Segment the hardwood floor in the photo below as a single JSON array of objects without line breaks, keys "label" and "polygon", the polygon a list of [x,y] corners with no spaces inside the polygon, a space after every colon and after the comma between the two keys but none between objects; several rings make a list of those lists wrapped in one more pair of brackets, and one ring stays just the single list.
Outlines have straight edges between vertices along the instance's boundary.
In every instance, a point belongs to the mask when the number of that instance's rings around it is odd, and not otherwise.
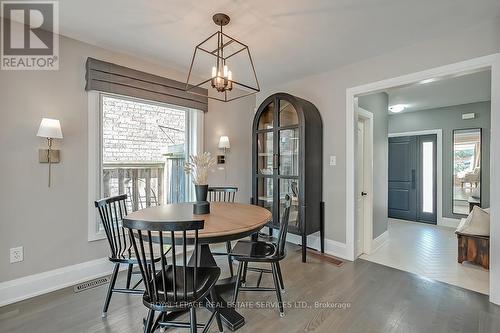
[{"label": "hardwood floor", "polygon": [[[275,293],[242,292],[238,300],[253,308],[239,308],[240,313],[246,318],[246,325],[236,332],[426,332],[500,332],[500,308],[488,302],[487,296],[377,264],[362,260],[347,262],[338,267],[309,255],[307,264],[300,263],[300,247],[290,245],[288,249],[289,254],[282,266],[286,290],[284,300],[289,307],[284,318],[280,318],[276,308],[265,309],[257,308],[267,302],[274,307]],[[0,332],[7,333],[55,332],[59,333],[92,332],[116,332],[125,333],[142,331],[142,319],[146,312],[139,296],[114,294],[106,320],[100,317],[106,285],[97,288],[76,294],[69,288],[0,308]],[[200,321],[207,318],[209,312],[200,308],[198,315]],[[249,273],[248,286],[256,282],[256,273]],[[271,276],[263,278],[263,286],[271,283]],[[225,258],[221,258],[221,267],[226,267]],[[209,332],[218,332],[215,323]],[[184,330],[166,330],[173,332],[188,332]],[[119,282],[123,283],[124,275]]]}]

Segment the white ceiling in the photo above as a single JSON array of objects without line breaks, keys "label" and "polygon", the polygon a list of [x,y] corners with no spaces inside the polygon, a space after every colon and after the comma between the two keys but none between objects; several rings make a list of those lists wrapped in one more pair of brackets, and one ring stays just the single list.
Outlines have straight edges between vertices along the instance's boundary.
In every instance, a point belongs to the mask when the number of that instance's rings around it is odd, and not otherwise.
[{"label": "white ceiling", "polygon": [[407,106],[403,112],[408,112],[471,103],[491,100],[491,71],[487,70],[471,74],[450,78],[439,79],[433,82],[425,83],[419,83],[409,86],[391,89],[386,91],[389,96],[389,106],[397,104],[403,104]]},{"label": "white ceiling", "polygon": [[459,31],[493,20],[498,21],[500,16],[500,0],[341,0],[185,0],[181,1],[163,0],[60,0],[60,31],[64,35],[103,47],[138,56],[157,63],[187,71],[194,46],[217,30],[212,20],[212,15],[217,12],[227,13],[231,18],[231,22],[225,32],[249,45],[254,59],[261,86],[267,86],[327,70],[382,54],[388,51]]}]

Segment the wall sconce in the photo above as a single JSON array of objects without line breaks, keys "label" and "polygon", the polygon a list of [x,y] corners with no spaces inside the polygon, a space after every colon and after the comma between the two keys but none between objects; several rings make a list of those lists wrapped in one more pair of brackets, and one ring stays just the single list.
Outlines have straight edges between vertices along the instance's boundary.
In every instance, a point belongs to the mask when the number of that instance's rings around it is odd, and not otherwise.
[{"label": "wall sconce", "polygon": [[60,163],[60,150],[52,150],[52,143],[53,139],[62,139],[63,137],[59,120],[46,118],[42,118],[37,134],[38,137],[43,137],[47,139],[48,149],[39,149],[39,163],[48,163],[48,187],[52,186],[51,185],[51,167],[52,163]]},{"label": "wall sconce", "polygon": [[230,148],[230,142],[228,136],[220,136],[218,146],[219,149],[223,149],[224,153],[223,155],[218,155],[217,158],[217,163],[220,164],[225,164],[225,160],[226,150]]}]

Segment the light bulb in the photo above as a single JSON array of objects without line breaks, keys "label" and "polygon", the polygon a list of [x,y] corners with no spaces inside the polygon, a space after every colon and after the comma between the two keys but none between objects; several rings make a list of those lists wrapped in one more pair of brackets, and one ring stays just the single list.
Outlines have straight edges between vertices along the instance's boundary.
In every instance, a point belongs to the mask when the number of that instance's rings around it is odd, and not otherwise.
[{"label": "light bulb", "polygon": [[389,111],[393,112],[394,113],[398,113],[404,110],[407,106],[408,105],[402,104],[395,104],[397,105],[392,105],[388,107]]},{"label": "light bulb", "polygon": [[232,72],[229,70],[227,74],[227,77],[229,81],[232,81]]},{"label": "light bulb", "polygon": [[212,77],[213,79],[216,75],[216,73],[217,71],[215,66],[213,66],[212,69]]},{"label": "light bulb", "polygon": [[228,75],[228,69],[227,65],[224,65],[223,70],[224,75],[222,75],[226,78]]}]

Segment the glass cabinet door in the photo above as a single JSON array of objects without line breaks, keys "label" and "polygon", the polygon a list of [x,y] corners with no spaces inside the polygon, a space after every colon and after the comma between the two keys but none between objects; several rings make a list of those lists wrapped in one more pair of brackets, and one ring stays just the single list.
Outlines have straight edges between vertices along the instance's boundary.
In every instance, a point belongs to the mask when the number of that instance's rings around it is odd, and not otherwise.
[{"label": "glass cabinet door", "polygon": [[258,133],[257,138],[257,152],[258,156],[257,161],[257,173],[261,175],[272,175],[273,173],[274,144],[274,135],[272,131],[267,132],[262,132]]},{"label": "glass cabinet door", "polygon": [[280,130],[279,133],[279,174],[283,176],[298,176],[299,172],[299,128],[294,128],[292,129]]},{"label": "glass cabinet door", "polygon": [[285,206],[285,198],[288,194],[291,198],[291,202],[289,220],[289,228],[292,230],[299,230],[299,182],[299,159],[300,139],[299,122],[297,112],[291,103],[285,100],[280,100],[279,103],[278,131],[279,167],[278,179],[279,183],[279,196],[278,209],[279,221],[281,221]]},{"label": "glass cabinet door", "polygon": [[298,118],[297,112],[293,106],[292,105],[292,104],[285,100],[280,100],[279,103],[280,107],[279,114],[279,125],[280,127],[291,126],[296,125],[297,127],[299,123]]},{"label": "glass cabinet door", "polygon": [[258,130],[265,130],[272,129],[274,124],[274,111],[275,107],[274,106],[274,102],[271,102],[271,103],[267,105],[261,114],[259,119],[258,126]]},{"label": "glass cabinet door", "polygon": [[257,204],[273,212],[274,195],[273,186],[273,178],[269,177],[259,177],[257,181]]},{"label": "glass cabinet door", "polygon": [[275,100],[266,106],[260,115],[255,134],[255,138],[257,146],[256,153],[256,204],[270,210],[273,214],[272,226],[277,229],[281,222],[285,206],[285,197],[288,193],[291,198],[291,203],[289,219],[289,229],[295,231],[300,231],[299,206],[299,176],[300,130],[298,113],[291,103],[285,100]]},{"label": "glass cabinet door", "polygon": [[286,100],[280,100],[279,103],[280,106],[279,111],[279,175],[284,176],[298,176],[299,172],[299,133],[297,110]]}]

